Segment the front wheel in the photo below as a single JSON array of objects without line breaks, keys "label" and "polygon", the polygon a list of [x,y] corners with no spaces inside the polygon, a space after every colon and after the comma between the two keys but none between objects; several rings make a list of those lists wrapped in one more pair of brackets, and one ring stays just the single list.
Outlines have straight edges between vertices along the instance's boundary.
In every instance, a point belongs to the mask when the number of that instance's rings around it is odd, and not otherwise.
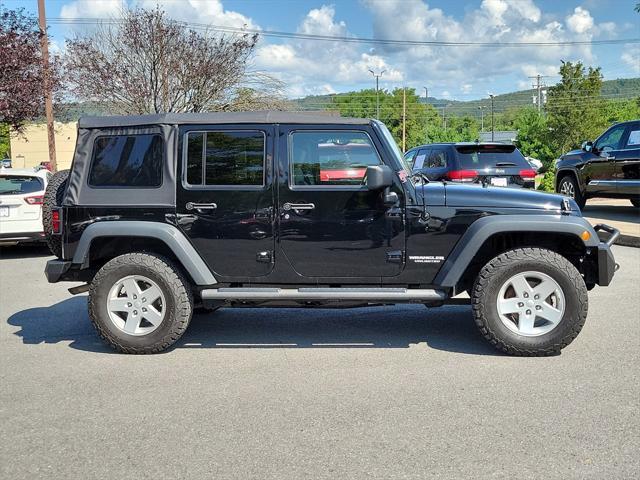
[{"label": "front wheel", "polygon": [[538,248],[523,248],[508,251],[494,258],[482,268],[471,292],[474,319],[484,337],[497,348],[509,354],[527,356],[542,356],[555,354],[574,340],[581,330],[586,320],[588,305],[587,288],[579,272],[566,258],[552,251]]},{"label": "front wheel", "polygon": [[580,209],[583,209],[586,203],[586,198],[580,190],[578,183],[575,178],[571,175],[566,175],[561,178],[558,184],[558,193],[569,197],[574,199],[578,205]]},{"label": "front wheel", "polygon": [[89,293],[89,316],[100,336],[115,350],[125,353],[157,353],[169,348],[182,336],[190,321],[193,309],[193,299],[189,283],[179,270],[169,260],[157,255],[141,253],[132,253],[119,256],[106,263],[98,272],[92,281]]}]

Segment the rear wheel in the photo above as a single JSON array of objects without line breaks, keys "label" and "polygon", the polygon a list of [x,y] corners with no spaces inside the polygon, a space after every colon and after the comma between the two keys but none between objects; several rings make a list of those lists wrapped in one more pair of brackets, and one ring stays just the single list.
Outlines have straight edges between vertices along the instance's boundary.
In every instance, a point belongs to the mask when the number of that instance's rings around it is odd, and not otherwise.
[{"label": "rear wheel", "polygon": [[575,339],[585,323],[588,306],[587,288],[579,272],[566,258],[552,251],[536,248],[524,248],[509,251],[497,256],[484,266],[478,276],[471,294],[474,318],[481,332],[496,348],[513,355],[540,356],[556,354]]},{"label": "rear wheel", "polygon": [[61,235],[52,235],[52,209],[61,205],[68,182],[69,170],[61,170],[53,175],[47,186],[44,197],[42,209],[43,230],[46,242],[52,254],[59,258],[62,258],[62,240]]},{"label": "rear wheel", "polygon": [[573,198],[581,209],[586,205],[586,199],[579,189],[579,186],[575,178],[571,175],[566,175],[561,178],[558,187],[558,193]]},{"label": "rear wheel", "polygon": [[190,321],[193,309],[193,299],[188,282],[179,269],[172,265],[170,261],[157,255],[138,253],[132,253],[119,256],[106,263],[99,271],[92,282],[89,294],[89,315],[100,336],[115,350],[126,353],[157,353],[169,348],[182,336]]}]

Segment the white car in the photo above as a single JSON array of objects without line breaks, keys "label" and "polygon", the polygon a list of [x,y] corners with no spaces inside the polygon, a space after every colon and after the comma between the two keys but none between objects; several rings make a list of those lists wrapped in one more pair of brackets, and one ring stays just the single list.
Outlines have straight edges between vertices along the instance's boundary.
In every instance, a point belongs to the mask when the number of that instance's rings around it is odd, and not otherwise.
[{"label": "white car", "polygon": [[44,241],[42,218],[42,205],[46,187],[51,176],[50,172],[46,170],[39,171],[24,169],[0,168],[0,245],[13,244],[24,242]]}]

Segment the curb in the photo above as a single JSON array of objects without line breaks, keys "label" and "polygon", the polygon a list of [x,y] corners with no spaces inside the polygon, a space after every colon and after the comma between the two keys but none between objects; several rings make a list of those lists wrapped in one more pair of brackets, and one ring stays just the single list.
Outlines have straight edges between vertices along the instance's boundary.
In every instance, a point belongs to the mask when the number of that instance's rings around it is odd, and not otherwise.
[{"label": "curb", "polygon": [[640,248],[640,237],[635,236],[631,235],[620,234],[614,245],[617,245],[629,247]]}]

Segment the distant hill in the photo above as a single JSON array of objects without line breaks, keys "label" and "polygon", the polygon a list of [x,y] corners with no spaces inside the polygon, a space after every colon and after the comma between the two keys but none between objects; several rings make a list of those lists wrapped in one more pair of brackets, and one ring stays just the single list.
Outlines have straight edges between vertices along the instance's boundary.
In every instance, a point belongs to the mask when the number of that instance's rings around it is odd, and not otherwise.
[{"label": "distant hill", "polygon": [[[429,97],[426,102],[439,109],[446,107],[448,111],[457,116],[469,115],[478,116],[478,107],[485,106],[487,112],[490,108],[491,102],[489,98],[467,101],[452,100]],[[614,99],[628,99],[640,96],[640,78],[626,78],[624,79],[607,80],[603,82],[602,92],[603,98]],[[514,107],[533,105],[533,97],[536,93],[536,89],[529,89],[494,96],[494,108],[496,112],[501,112]],[[318,110],[331,105],[333,97],[341,94],[327,95],[310,96],[292,101],[295,109],[300,110]],[[425,103],[425,99],[421,97],[420,102]]]}]

